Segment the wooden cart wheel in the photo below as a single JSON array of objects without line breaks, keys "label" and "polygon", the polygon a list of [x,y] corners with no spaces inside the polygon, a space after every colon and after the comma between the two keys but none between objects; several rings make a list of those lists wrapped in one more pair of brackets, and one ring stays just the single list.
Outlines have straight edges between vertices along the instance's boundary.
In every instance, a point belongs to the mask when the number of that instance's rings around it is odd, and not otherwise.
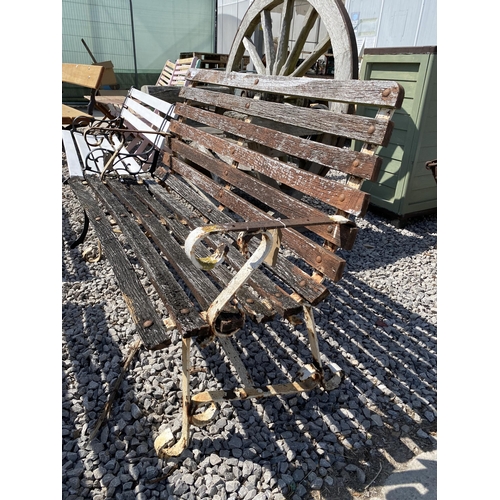
[{"label": "wooden cart wheel", "polygon": [[[334,78],[342,80],[358,78],[358,58],[356,41],[353,28],[346,10],[341,0],[254,0],[245,14],[235,36],[228,58],[227,71],[236,71],[240,68],[243,55],[246,49],[258,74],[303,76],[331,46],[335,64]],[[315,47],[301,64],[297,66],[300,57],[309,34],[316,24],[318,17],[324,25],[327,34]],[[261,61],[261,57],[251,39],[260,22],[262,26],[266,64]],[[298,10],[306,12],[297,40],[290,40],[290,28],[295,15],[298,19]],[[273,27],[271,11],[282,11],[281,26]]]},{"label": "wooden cart wheel", "polygon": [[[238,71],[242,66],[243,55],[247,50],[257,74],[303,76],[327,51],[332,53],[334,58],[334,78],[339,80],[358,79],[358,57],[356,40],[351,22],[342,0],[254,0],[246,12],[235,36],[229,55],[226,71]],[[316,28],[318,18],[323,24],[327,34],[319,41],[307,57],[298,65],[299,60],[311,31]],[[265,65],[251,38],[261,24],[263,36],[263,51],[265,55]],[[299,167],[323,175],[327,172],[326,168],[314,163],[301,160],[297,162]],[[327,134],[321,134],[314,139],[320,142],[343,147],[344,140]],[[354,111],[346,105],[339,103],[328,104],[331,112],[350,113]],[[302,22],[296,41],[290,39],[290,29],[293,21]],[[280,26],[273,26],[271,11],[282,13]],[[251,143],[247,145],[252,148],[259,148]],[[299,11],[306,14],[303,18],[299,15]],[[264,175],[257,176],[267,182]],[[294,196],[293,190],[289,190]]]}]

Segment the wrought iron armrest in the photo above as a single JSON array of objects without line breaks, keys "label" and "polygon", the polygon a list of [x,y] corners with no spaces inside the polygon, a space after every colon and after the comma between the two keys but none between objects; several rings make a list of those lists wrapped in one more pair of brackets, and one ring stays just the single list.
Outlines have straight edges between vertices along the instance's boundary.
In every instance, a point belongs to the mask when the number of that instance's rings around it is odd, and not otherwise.
[{"label": "wrought iron armrest", "polygon": [[313,218],[291,219],[280,219],[252,222],[233,223],[218,225],[210,225],[199,227],[191,231],[185,241],[185,253],[197,268],[208,271],[222,263],[228,250],[227,246],[221,244],[213,254],[207,257],[200,257],[196,255],[196,248],[204,238],[213,233],[239,232],[237,242],[241,252],[246,255],[249,241],[253,236],[261,235],[261,242],[257,248],[210,306],[207,311],[207,321],[216,335],[221,336],[220,332],[215,331],[215,320],[225,306],[239,289],[249,278],[254,271],[264,262],[274,266],[279,250],[281,238],[281,229],[285,228],[337,223],[342,224],[354,225],[354,222],[341,215]]},{"label": "wrought iron armrest", "polygon": [[[159,147],[154,144],[139,152],[135,152],[127,151],[124,147],[130,139],[131,134],[134,137],[140,134],[156,135],[158,137],[164,137],[168,135],[168,132],[148,130],[144,131],[124,128],[120,119],[115,120],[106,120],[101,122],[104,126],[97,124],[88,127],[84,132],[84,139],[91,151],[87,156],[85,160],[86,169],[92,171],[99,171],[97,164],[102,160],[104,163],[101,173],[101,180],[110,170],[124,170],[131,175],[136,175],[147,170],[154,171],[159,155]],[[140,169],[130,170],[131,164],[126,161],[128,158],[132,159],[140,165]],[[146,164],[150,167],[144,168]]]}]

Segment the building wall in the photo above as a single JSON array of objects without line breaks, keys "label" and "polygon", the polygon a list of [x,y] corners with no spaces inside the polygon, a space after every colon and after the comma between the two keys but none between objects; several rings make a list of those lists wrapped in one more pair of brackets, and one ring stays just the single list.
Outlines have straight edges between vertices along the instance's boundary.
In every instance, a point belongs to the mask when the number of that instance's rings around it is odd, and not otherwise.
[{"label": "building wall", "polygon": [[[437,0],[343,0],[351,19],[356,36],[359,52],[363,47],[397,47],[437,45]],[[217,51],[223,53],[228,53],[240,22],[248,7],[254,0],[217,0],[218,11],[217,44]],[[320,24],[312,30],[305,49],[310,51],[325,32],[323,26]],[[303,9],[299,7],[298,12],[299,16],[295,16],[297,26],[292,26],[292,39],[294,33],[298,33],[299,28],[298,23]],[[279,26],[281,13],[272,13],[273,25]],[[309,2],[300,0],[305,6]]]}]

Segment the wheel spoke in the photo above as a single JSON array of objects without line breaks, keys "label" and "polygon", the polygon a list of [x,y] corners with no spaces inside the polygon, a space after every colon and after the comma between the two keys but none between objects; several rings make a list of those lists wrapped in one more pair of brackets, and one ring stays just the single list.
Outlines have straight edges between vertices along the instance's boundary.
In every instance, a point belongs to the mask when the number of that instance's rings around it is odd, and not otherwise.
[{"label": "wheel spoke", "polygon": [[266,74],[266,69],[262,62],[255,46],[249,38],[245,37],[243,41],[244,46],[249,53],[250,58],[258,74]]},{"label": "wheel spoke", "polygon": [[277,75],[283,66],[286,58],[289,46],[289,39],[291,22],[293,15],[294,0],[286,0],[284,7],[283,18],[281,26],[281,30],[278,44],[275,62],[271,72],[272,75]]},{"label": "wheel spoke", "polygon": [[291,76],[304,76],[306,73],[319,58],[323,55],[330,45],[330,39],[328,35],[326,35],[321,42],[317,44],[313,52],[303,61],[299,67],[294,70],[291,74]]},{"label": "wheel spoke", "polygon": [[309,34],[315,23],[319,15],[311,5],[304,19],[304,23],[292,50],[289,55],[285,63],[282,67],[279,74],[282,75],[288,75],[293,72]]},{"label": "wheel spoke", "polygon": [[265,74],[270,75],[272,69],[274,65],[275,57],[275,51],[273,39],[272,26],[271,16],[269,10],[265,10],[261,12],[261,23],[263,31],[264,45],[265,56],[266,62],[265,64],[266,68]]}]

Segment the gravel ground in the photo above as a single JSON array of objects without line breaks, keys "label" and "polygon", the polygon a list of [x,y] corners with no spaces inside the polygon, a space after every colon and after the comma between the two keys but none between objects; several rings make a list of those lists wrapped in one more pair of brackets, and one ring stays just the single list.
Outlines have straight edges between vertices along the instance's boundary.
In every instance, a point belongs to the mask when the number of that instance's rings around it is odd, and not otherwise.
[{"label": "gravel ground", "polygon": [[[213,424],[200,430],[194,426],[191,447],[178,458],[158,460],[153,445],[155,436],[168,425],[175,431],[180,428],[180,344],[174,341],[171,347],[157,352],[139,351],[129,367],[109,417],[93,440],[88,440],[135,339],[134,328],[107,259],[91,264],[82,259],[82,247],[71,250],[68,245],[79,233],[84,216],[68,186],[62,186],[63,209],[62,291],[62,498],[66,500],[87,499],[258,499],[332,499],[371,498],[388,474],[419,452],[435,448],[437,416],[437,216],[429,216],[411,220],[404,229],[396,229],[384,218],[371,212],[357,224],[361,227],[354,249],[344,254],[348,264],[342,281],[329,285],[332,295],[315,310],[321,351],[344,370],[346,378],[339,388],[329,393],[316,390],[308,394],[223,404]],[[278,320],[265,325],[246,328],[237,335],[256,383],[280,369],[293,373],[296,364],[285,360],[291,346],[303,352],[307,335],[303,329]],[[204,349],[194,348],[193,365],[203,369],[193,375],[192,388],[221,388],[235,380],[218,349],[213,344]],[[83,248],[97,244],[91,228]]]}]

